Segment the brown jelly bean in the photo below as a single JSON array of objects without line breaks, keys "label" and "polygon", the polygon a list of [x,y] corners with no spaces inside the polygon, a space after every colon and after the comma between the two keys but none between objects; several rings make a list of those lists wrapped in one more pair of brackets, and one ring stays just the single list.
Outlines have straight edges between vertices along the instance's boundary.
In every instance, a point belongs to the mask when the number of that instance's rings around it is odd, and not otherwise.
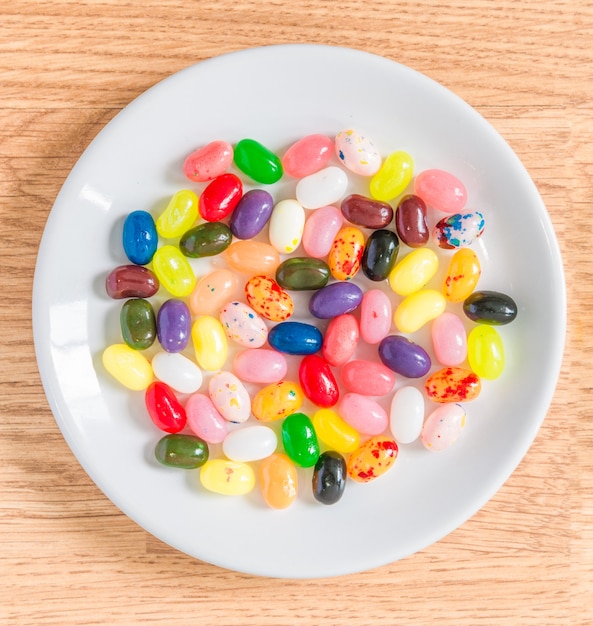
[{"label": "brown jelly bean", "polygon": [[136,298],[148,298],[154,295],[159,289],[159,280],[153,272],[144,266],[132,265],[123,265],[115,268],[108,275],[105,283],[107,295],[113,299]]},{"label": "brown jelly bean", "polygon": [[352,194],[344,198],[340,206],[342,213],[346,220],[354,224],[368,228],[375,229],[385,228],[393,219],[393,208],[387,203],[357,194]]},{"label": "brown jelly bean", "polygon": [[427,221],[427,212],[426,205],[420,197],[411,193],[402,198],[396,210],[395,217],[396,230],[402,242],[409,246],[414,248],[423,246],[427,244],[429,237],[429,233]]}]

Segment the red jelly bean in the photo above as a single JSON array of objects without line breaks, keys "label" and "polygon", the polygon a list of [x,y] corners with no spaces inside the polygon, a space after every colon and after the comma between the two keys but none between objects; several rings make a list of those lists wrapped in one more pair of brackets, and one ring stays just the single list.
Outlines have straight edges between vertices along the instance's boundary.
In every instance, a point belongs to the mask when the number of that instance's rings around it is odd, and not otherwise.
[{"label": "red jelly bean", "polygon": [[134,265],[123,265],[112,270],[107,277],[105,283],[107,295],[114,299],[137,298],[148,298],[154,295],[159,289],[159,280],[153,272],[144,266]]},{"label": "red jelly bean", "polygon": [[243,189],[241,180],[235,175],[230,173],[226,173],[217,177],[209,183],[202,193],[199,200],[199,213],[204,220],[211,222],[219,221],[230,215],[239,202],[243,194]]},{"label": "red jelly bean", "polygon": [[304,357],[301,362],[299,369],[299,381],[304,394],[312,402],[317,406],[323,408],[328,408],[335,405],[339,398],[339,392],[336,380],[327,361],[319,356],[312,354]]},{"label": "red jelly bean", "polygon": [[145,402],[147,410],[152,420],[157,427],[162,430],[169,433],[178,433],[185,427],[187,419],[185,410],[170,387],[164,383],[156,381],[150,384],[146,390],[145,395]]}]

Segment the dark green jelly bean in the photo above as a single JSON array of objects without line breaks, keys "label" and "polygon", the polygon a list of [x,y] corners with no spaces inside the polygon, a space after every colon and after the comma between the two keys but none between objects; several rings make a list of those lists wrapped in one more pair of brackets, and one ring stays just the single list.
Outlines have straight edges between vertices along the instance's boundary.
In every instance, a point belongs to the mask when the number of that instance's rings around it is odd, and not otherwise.
[{"label": "dark green jelly bean", "polygon": [[209,449],[207,443],[200,438],[192,435],[176,434],[168,434],[158,441],[155,447],[155,457],[158,462],[166,466],[184,469],[194,469],[200,467],[205,464],[209,457]]},{"label": "dark green jelly bean", "polygon": [[237,143],[234,149],[234,162],[238,169],[255,181],[264,184],[271,184],[277,182],[283,176],[282,160],[267,148],[258,142],[252,139],[243,139]]},{"label": "dark green jelly bean", "polygon": [[122,306],[120,313],[120,321],[122,337],[125,343],[133,349],[142,350],[149,348],[154,342],[157,334],[156,327],[156,320],[153,308],[151,304],[148,300],[141,298],[135,298],[126,301]]},{"label": "dark green jelly bean", "polygon": [[213,256],[222,252],[228,248],[232,241],[232,233],[230,229],[226,224],[219,222],[208,222],[192,228],[185,233],[181,238],[179,243],[179,247],[182,253],[187,257],[196,258]]},{"label": "dark green jelly bean", "polygon": [[387,279],[391,271],[396,264],[399,248],[399,240],[395,232],[385,229],[381,229],[373,232],[368,238],[363,255],[361,265],[364,274],[370,279],[374,281],[381,281]]},{"label": "dark green jelly bean", "polygon": [[509,295],[494,291],[475,291],[463,302],[463,310],[466,316],[472,321],[490,325],[504,325],[510,323],[516,318],[518,311],[515,301]]},{"label": "dark green jelly bean", "polygon": [[276,280],[283,289],[298,291],[307,290],[317,290],[323,287],[328,283],[330,276],[329,266],[323,260],[314,258],[304,257],[295,257],[284,260],[278,267],[276,273]]},{"label": "dark green jelly bean", "polygon": [[316,500],[323,504],[329,505],[334,504],[339,501],[343,494],[345,488],[347,475],[347,467],[346,462],[343,456],[337,452],[333,451],[326,451],[320,455],[318,460],[315,465],[312,481],[313,494]]},{"label": "dark green jelly bean", "polygon": [[288,457],[297,465],[304,467],[310,467],[314,466],[318,459],[320,453],[318,440],[311,420],[308,416],[302,413],[294,413],[286,417],[282,425],[282,439],[285,451]]}]

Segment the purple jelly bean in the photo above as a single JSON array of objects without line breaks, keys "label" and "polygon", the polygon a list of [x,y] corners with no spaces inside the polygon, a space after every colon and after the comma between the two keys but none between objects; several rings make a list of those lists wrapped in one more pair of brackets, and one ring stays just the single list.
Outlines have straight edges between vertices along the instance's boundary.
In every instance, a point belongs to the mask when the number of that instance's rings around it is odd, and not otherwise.
[{"label": "purple jelly bean", "polygon": [[272,196],[266,191],[261,189],[253,189],[244,194],[235,208],[232,214],[229,226],[233,235],[239,239],[250,239],[256,236],[263,228],[270,218],[273,209],[274,203]]},{"label": "purple jelly bean", "polygon": [[326,319],[350,312],[357,308],[361,302],[363,294],[361,289],[356,284],[349,282],[336,282],[328,285],[316,291],[309,301],[309,310],[312,315],[321,319]]},{"label": "purple jelly bean", "polygon": [[395,372],[408,378],[419,378],[427,374],[431,367],[431,360],[428,354],[422,347],[403,336],[399,335],[389,335],[380,342],[378,350],[380,358],[383,364]]},{"label": "purple jelly bean", "polygon": [[191,332],[191,315],[188,307],[182,300],[174,299],[169,299],[163,303],[158,312],[157,317],[157,336],[160,343],[164,350],[171,353],[180,352],[187,346]]}]

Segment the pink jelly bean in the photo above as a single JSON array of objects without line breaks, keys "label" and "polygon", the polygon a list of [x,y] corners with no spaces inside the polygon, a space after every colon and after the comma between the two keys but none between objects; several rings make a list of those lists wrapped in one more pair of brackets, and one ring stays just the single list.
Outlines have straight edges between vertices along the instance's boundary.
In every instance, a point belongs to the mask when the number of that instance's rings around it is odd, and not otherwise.
[{"label": "pink jelly bean", "polygon": [[281,353],[275,350],[262,348],[245,350],[237,354],[233,360],[233,369],[237,376],[244,382],[263,383],[268,384],[280,381],[286,376],[287,370],[287,362],[285,356]]},{"label": "pink jelly bean", "polygon": [[416,177],[414,183],[414,193],[423,200],[425,204],[445,213],[450,214],[461,212],[466,204],[467,196],[466,188],[460,180],[450,173],[439,169],[430,169],[421,172]]},{"label": "pink jelly bean", "polygon": [[187,178],[195,182],[202,182],[210,180],[224,173],[233,161],[233,149],[231,145],[224,141],[213,141],[188,155],[183,166],[183,171]]},{"label": "pink jelly bean", "polygon": [[352,360],[345,364],[341,371],[341,378],[344,385],[348,391],[371,396],[384,396],[391,392],[395,384],[395,375],[393,371],[381,363],[376,361],[358,360]]},{"label": "pink jelly bean", "polygon": [[333,154],[334,144],[330,138],[320,134],[311,134],[300,139],[287,150],[282,159],[282,164],[284,172],[288,175],[297,178],[301,178],[314,173],[324,168]]},{"label": "pink jelly bean", "polygon": [[310,257],[317,258],[321,258],[327,256],[332,246],[333,242],[343,223],[343,216],[340,210],[333,206],[327,206],[315,210],[308,218],[305,224],[302,237],[302,244],[306,252]]},{"label": "pink jelly bean", "polygon": [[345,394],[340,401],[338,405],[337,412],[344,421],[360,433],[373,436],[381,434],[386,428],[388,424],[388,417],[387,413],[376,401],[369,397],[361,394],[349,392]]},{"label": "pink jelly bean", "polygon": [[466,359],[467,353],[467,337],[465,328],[463,322],[456,314],[449,312],[445,312],[432,322],[431,332],[433,345],[436,358],[443,366],[455,366],[460,364]]},{"label": "pink jelly bean", "polygon": [[329,323],[323,339],[322,350],[322,356],[329,364],[336,367],[344,364],[353,356],[359,341],[359,329],[357,320],[352,314],[343,314],[335,317]]},{"label": "pink jelly bean", "polygon": [[370,344],[377,344],[388,335],[391,327],[392,317],[392,308],[390,299],[381,289],[371,289],[364,294],[360,308],[360,330],[363,340]]},{"label": "pink jelly bean", "polygon": [[194,434],[201,438],[208,443],[214,444],[222,442],[226,437],[228,430],[226,421],[218,411],[209,397],[205,394],[197,393],[189,397],[185,407],[187,418],[187,424]]}]

